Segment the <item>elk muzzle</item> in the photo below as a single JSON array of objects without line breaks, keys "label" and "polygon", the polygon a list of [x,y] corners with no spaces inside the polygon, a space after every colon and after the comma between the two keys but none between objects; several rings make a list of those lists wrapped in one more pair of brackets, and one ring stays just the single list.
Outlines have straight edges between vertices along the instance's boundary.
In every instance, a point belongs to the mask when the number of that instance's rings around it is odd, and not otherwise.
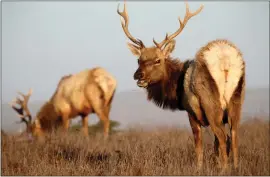
[{"label": "elk muzzle", "polygon": [[137,83],[137,84],[139,87],[143,87],[144,88],[148,86],[148,82],[146,81],[144,77],[145,77],[144,71],[143,73],[142,71],[140,68],[136,70],[136,73],[135,71],[133,78],[134,76],[134,80],[138,80]]}]

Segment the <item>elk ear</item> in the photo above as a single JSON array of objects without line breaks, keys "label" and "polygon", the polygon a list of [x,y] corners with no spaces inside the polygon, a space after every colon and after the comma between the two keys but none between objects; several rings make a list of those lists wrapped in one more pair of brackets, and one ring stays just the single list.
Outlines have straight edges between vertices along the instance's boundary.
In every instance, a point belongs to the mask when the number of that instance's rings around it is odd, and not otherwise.
[{"label": "elk ear", "polygon": [[136,46],[130,43],[127,43],[128,47],[132,53],[134,55],[138,57],[142,54],[141,53],[140,49]]},{"label": "elk ear", "polygon": [[166,44],[163,50],[163,54],[164,54],[166,58],[172,53],[175,48],[175,42],[176,44],[175,40],[171,40],[170,42]]}]

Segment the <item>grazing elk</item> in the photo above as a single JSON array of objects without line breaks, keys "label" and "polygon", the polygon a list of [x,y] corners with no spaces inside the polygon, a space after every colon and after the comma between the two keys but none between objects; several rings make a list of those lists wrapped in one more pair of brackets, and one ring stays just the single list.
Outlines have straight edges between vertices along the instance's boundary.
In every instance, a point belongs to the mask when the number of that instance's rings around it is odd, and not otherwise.
[{"label": "grazing elk", "polygon": [[[129,21],[125,3],[123,12],[119,12],[119,4],[117,11],[120,16],[124,19],[121,24],[125,34],[133,43],[127,43],[128,47],[135,56],[138,57],[138,68],[134,74],[134,80],[137,80],[137,86],[147,89],[148,100],[152,100],[156,105],[164,109],[177,110],[183,110],[187,111],[194,137],[198,168],[202,167],[203,159],[202,134],[202,127],[210,126],[215,136],[215,152],[219,153],[224,169],[227,167],[228,149],[231,148],[233,153],[234,166],[237,167],[238,161],[238,129],[241,116],[241,110],[243,102],[245,89],[245,63],[239,50],[234,44],[226,40],[214,40],[200,48],[193,60],[181,61],[177,59],[173,59],[170,55],[173,51],[175,47],[175,42],[174,38],[181,33],[190,18],[202,12],[203,6],[193,13],[189,11],[189,7],[186,2],[186,14],[183,21],[179,18],[180,27],[176,32],[170,35],[167,34],[165,39],[159,43],[153,39],[155,46],[149,47],[145,47],[142,41],[133,37],[130,33],[128,27]],[[231,137],[229,138],[226,133],[225,128],[227,122],[230,127]]]},{"label": "grazing elk", "polygon": [[[30,134],[40,138],[46,132],[48,132],[60,126],[66,131],[69,127],[70,119],[74,118],[77,116],[81,116],[82,120],[82,132],[88,137],[88,114],[92,113],[96,113],[103,122],[104,126],[104,134],[106,138],[109,132],[109,115],[111,107],[111,103],[116,90],[117,82],[113,76],[104,69],[100,67],[98,67],[91,69],[87,69],[76,74],[62,77],[53,96],[42,106],[36,116],[36,118],[32,123],[32,117],[27,105],[32,92],[31,88],[27,96],[20,92],[18,93],[23,96],[24,100],[17,98],[11,105],[13,109],[17,112],[22,122],[26,123],[26,131]],[[20,108],[15,107],[16,103],[20,105]]]}]

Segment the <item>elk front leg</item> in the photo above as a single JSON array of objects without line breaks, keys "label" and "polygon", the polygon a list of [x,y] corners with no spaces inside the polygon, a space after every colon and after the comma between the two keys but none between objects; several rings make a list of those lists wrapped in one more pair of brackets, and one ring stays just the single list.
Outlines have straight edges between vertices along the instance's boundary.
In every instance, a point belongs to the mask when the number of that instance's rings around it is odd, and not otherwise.
[{"label": "elk front leg", "polygon": [[68,115],[63,115],[62,120],[62,132],[66,135],[68,131],[69,127],[70,121],[68,117]]},{"label": "elk front leg", "polygon": [[197,158],[197,166],[199,170],[202,166],[203,162],[203,155],[202,138],[202,132],[201,127],[196,121],[195,117],[190,114],[188,114],[189,119],[193,134],[194,138],[195,146],[195,150]]},{"label": "elk front leg", "polygon": [[67,133],[69,128],[70,121],[67,119],[66,118],[63,122],[63,127],[64,133]]},{"label": "elk front leg", "polygon": [[87,137],[89,137],[88,124],[88,116],[84,116],[86,115],[82,116],[82,133]]}]

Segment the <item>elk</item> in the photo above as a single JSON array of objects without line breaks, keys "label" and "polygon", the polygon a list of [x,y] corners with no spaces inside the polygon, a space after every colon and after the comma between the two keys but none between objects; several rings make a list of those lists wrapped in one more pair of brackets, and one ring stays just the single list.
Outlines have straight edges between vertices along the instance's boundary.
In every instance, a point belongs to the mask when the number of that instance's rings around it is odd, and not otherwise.
[{"label": "elk", "polygon": [[[170,57],[175,48],[175,42],[174,38],[181,33],[189,20],[194,16],[198,15],[203,10],[203,4],[194,12],[190,12],[188,3],[186,3],[186,13],[183,21],[179,18],[180,25],[176,32],[170,35],[167,33],[165,39],[159,43],[153,39],[154,46],[146,47],[142,41],[133,37],[129,31],[128,27],[129,23],[128,13],[126,7],[126,3],[124,3],[124,10],[120,13],[118,4],[117,12],[120,16],[122,27],[125,34],[133,43],[127,43],[128,48],[138,59],[138,68],[132,77],[137,81],[137,86],[146,89],[148,100],[152,101],[159,107],[163,109],[187,111],[194,138],[197,166],[200,170],[203,164],[202,129],[204,127],[210,126],[215,136],[214,147],[216,154],[219,154],[222,169],[226,169],[228,162],[228,155],[230,148],[232,150],[234,163],[234,167],[237,168],[238,162],[238,131],[245,91],[245,63],[243,60],[242,54],[238,48],[230,41],[223,39],[217,39],[209,42],[204,46],[199,49],[194,58],[184,61]],[[231,137],[226,134],[225,124],[229,124]]]},{"label": "elk", "polygon": [[[112,101],[116,90],[117,82],[113,76],[104,69],[100,67],[90,69],[86,69],[73,75],[68,75],[61,78],[59,82],[56,90],[51,98],[39,110],[34,121],[32,123],[32,116],[28,108],[28,102],[33,90],[31,88],[27,94],[25,94],[18,92],[24,99],[17,98],[9,105],[16,111],[22,122],[26,123],[26,132],[31,135],[38,138],[43,136],[46,132],[50,132],[60,126],[66,133],[69,127],[70,120],[79,115],[82,119],[82,131],[85,136],[88,137],[88,114],[95,112],[102,121],[104,125],[104,134],[107,138],[109,131],[109,124],[110,126],[109,115]],[[19,108],[15,107],[17,103],[20,107]]]}]

